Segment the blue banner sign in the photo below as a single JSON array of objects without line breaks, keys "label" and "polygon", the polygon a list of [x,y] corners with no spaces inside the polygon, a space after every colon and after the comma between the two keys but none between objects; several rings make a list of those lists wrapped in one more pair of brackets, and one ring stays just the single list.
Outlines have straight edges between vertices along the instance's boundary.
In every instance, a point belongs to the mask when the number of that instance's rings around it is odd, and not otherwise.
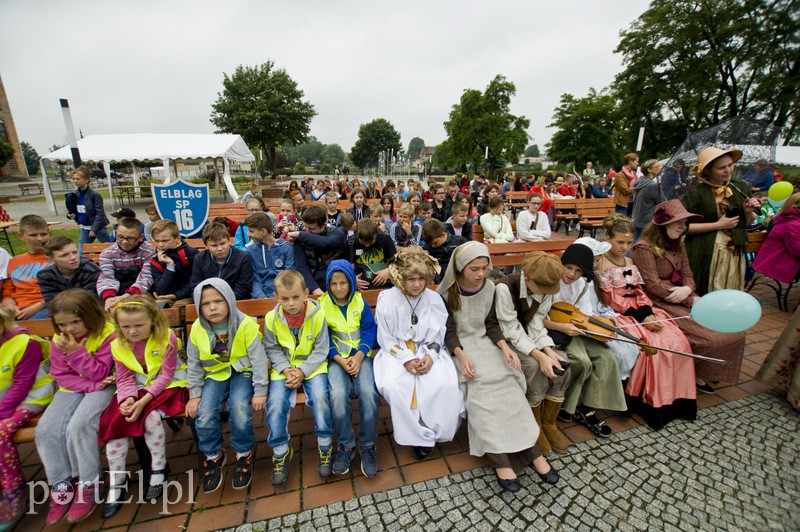
[{"label": "blue banner sign", "polygon": [[151,184],[156,207],[161,218],[174,221],[178,226],[183,237],[191,237],[200,233],[205,225],[209,212],[210,197],[208,183],[200,184],[189,183],[178,179],[168,184]]}]

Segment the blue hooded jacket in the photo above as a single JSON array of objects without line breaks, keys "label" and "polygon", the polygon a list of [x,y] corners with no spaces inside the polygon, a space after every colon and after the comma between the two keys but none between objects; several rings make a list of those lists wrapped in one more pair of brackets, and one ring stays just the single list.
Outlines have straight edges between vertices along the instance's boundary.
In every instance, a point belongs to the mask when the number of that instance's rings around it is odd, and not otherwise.
[{"label": "blue hooded jacket", "polygon": [[[331,262],[326,271],[326,287],[329,286],[332,275],[336,272],[341,272],[346,276],[351,288],[349,297],[346,305],[339,305],[329,290],[328,292],[331,302],[337,306],[346,318],[347,312],[347,308],[352,301],[357,289],[356,275],[352,266],[348,261],[342,259],[338,259]],[[361,343],[358,349],[365,353],[374,348],[376,343],[377,335],[377,326],[370,306],[365,302],[360,319]],[[329,357],[331,360],[340,353],[333,340],[333,335],[329,335],[329,342],[330,346]],[[350,354],[354,354],[358,350],[354,349]]]}]

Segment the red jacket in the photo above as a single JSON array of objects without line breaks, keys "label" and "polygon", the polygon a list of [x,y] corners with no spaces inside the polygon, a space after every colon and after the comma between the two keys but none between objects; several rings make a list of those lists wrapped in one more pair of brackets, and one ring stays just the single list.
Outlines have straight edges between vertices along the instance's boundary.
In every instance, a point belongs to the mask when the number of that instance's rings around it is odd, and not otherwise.
[{"label": "red jacket", "polygon": [[756,255],[753,265],[754,270],[766,276],[781,282],[790,283],[795,279],[800,271],[800,207],[792,207],[781,213],[774,219],[772,229]]}]

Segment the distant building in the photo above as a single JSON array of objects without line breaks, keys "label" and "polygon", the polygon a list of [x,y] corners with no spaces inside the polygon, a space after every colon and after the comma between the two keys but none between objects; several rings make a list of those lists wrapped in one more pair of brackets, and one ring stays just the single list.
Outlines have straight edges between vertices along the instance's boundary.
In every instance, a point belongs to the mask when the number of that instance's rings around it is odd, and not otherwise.
[{"label": "distant building", "polygon": [[28,177],[27,168],[22,153],[18,136],[15,127],[11,111],[1,77],[0,78],[0,140],[7,142],[13,147],[15,151],[13,159],[0,169],[0,173],[7,175],[15,175]]},{"label": "distant building", "polygon": [[424,163],[429,163],[432,156],[435,151],[435,146],[426,146],[421,149],[419,153],[415,155],[411,154],[411,159],[410,164],[413,166],[420,166]]}]

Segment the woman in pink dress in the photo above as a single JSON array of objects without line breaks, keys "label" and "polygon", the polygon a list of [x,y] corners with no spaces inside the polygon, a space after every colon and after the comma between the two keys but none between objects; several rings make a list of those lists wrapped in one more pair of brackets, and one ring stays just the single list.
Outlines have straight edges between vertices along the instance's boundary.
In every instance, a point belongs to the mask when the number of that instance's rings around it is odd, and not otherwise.
[{"label": "woman in pink dress", "polygon": [[[620,315],[616,318],[617,324],[628,332],[643,339],[649,345],[685,352],[691,352],[689,341],[673,321],[668,321],[669,315],[662,310],[655,308],[643,290],[643,281],[640,273],[627,254],[633,243],[634,229],[629,218],[617,215],[607,217],[604,224],[607,240],[613,247],[601,257],[597,275],[598,298]],[[641,415],[652,429],[658,430],[674,419],[694,420],[696,416],[696,395],[694,361],[690,358],[660,350],[652,355],[640,354],[625,388],[631,410]]]}]

